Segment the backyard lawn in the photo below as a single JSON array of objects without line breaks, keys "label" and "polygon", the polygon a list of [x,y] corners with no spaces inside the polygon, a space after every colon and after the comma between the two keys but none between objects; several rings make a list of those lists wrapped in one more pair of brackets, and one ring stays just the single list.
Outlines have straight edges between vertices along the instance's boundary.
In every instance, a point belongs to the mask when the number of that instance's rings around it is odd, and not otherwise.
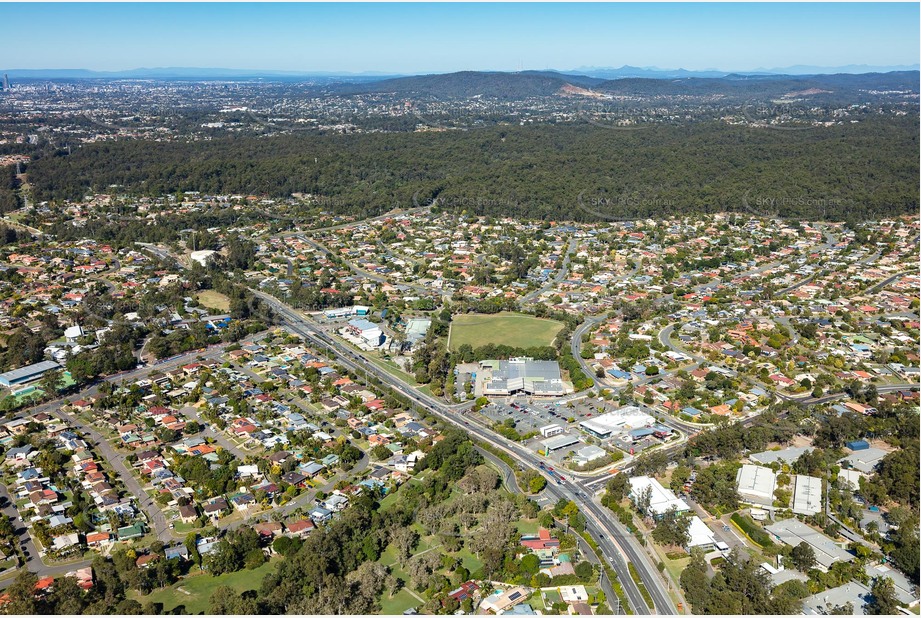
[{"label": "backyard lawn", "polygon": [[537,534],[539,527],[538,523],[536,519],[532,520],[519,520],[516,525],[518,532],[523,535],[532,534]]}]

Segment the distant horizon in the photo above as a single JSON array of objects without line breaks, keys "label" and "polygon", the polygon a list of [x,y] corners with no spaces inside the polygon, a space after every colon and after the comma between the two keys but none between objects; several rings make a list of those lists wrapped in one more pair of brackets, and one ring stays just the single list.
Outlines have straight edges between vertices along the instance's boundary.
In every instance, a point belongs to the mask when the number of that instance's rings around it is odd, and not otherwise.
[{"label": "distant horizon", "polygon": [[514,74],[518,73],[551,72],[563,75],[588,75],[592,73],[619,72],[678,73],[687,73],[691,76],[706,73],[733,75],[781,75],[796,76],[842,74],[861,74],[906,71],[921,71],[921,64],[881,66],[863,65],[828,66],[812,66],[799,64],[786,67],[743,69],[727,69],[709,68],[705,69],[663,68],[652,66],[586,66],[564,69],[554,68],[510,70],[482,69],[468,69],[456,71],[417,71],[392,73],[379,71],[343,72],[322,69],[284,70],[270,68],[252,69],[227,67],[163,66],[138,67],[120,70],[100,70],[86,67],[24,68],[14,68],[0,69],[0,74],[8,73],[13,75],[37,73],[48,74],[37,77],[19,75],[21,79],[55,78],[55,74],[68,78],[76,78],[78,73],[86,73],[90,77],[119,77],[147,73],[153,74],[186,73],[186,77],[194,77],[197,71],[202,75],[223,73],[230,77],[235,75],[258,77],[378,77],[382,78],[439,75],[465,72]]},{"label": "distant horizon", "polygon": [[0,59],[13,71],[83,67],[95,71],[130,71],[140,67],[234,67],[234,71],[340,75],[371,74],[396,75],[444,74],[466,70],[493,71],[543,70],[578,71],[577,67],[682,67],[687,71],[705,71],[730,64],[734,66],[721,72],[772,72],[783,67],[916,66],[921,62],[918,24],[921,14],[918,3],[470,3],[162,3],[5,3],[1,5],[6,28],[0,44]]}]

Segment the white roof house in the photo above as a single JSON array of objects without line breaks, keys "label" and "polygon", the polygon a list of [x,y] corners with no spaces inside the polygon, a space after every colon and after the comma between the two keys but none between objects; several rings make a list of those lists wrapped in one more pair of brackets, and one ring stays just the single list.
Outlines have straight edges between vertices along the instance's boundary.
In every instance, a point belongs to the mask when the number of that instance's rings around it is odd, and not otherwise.
[{"label": "white roof house", "polygon": [[74,341],[79,338],[84,336],[85,333],[82,327],[78,325],[74,325],[76,326],[71,326],[65,329],[64,334],[65,338],[69,341]]},{"label": "white roof house", "polygon": [[664,515],[673,507],[677,513],[687,512],[691,509],[683,500],[678,498],[671,490],[661,485],[656,479],[645,476],[629,478],[629,483],[631,487],[630,496],[634,503],[646,492],[650,491],[650,500],[647,513],[654,517],[660,517]]},{"label": "white roof house", "polygon": [[810,516],[819,513],[822,509],[822,481],[820,478],[802,475],[795,476],[793,504],[793,512],[797,514]]},{"label": "white roof house", "polygon": [[714,533],[699,517],[695,515],[690,520],[690,525],[688,531],[690,539],[686,546],[688,550],[694,547],[700,547],[706,551],[716,545],[716,539]]},{"label": "white roof house", "polygon": [[559,593],[562,601],[566,603],[574,603],[587,601],[589,597],[585,586],[581,585],[568,585],[559,587]]},{"label": "white roof house", "polygon": [[772,506],[774,498],[774,491],[776,487],[776,474],[769,468],[748,464],[744,464],[737,473],[736,479],[737,491],[741,499],[746,502],[759,505]]}]

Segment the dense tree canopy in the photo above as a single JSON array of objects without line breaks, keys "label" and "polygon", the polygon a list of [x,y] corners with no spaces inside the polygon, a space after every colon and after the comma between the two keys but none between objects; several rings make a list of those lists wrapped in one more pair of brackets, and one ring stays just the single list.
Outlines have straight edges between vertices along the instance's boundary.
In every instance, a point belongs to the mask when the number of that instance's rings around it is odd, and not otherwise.
[{"label": "dense tree canopy", "polygon": [[842,219],[918,211],[917,114],[899,118],[878,118],[794,134],[713,123],[652,127],[642,131],[612,131],[589,125],[549,125],[428,133],[281,136],[270,138],[230,138],[193,143],[129,141],[88,144],[69,156],[39,156],[29,169],[37,200],[73,198],[117,184],[139,193],[162,195],[185,191],[286,196],[298,192],[337,197],[340,210],[373,214],[401,206],[424,205],[437,198],[444,208],[532,218],[591,220],[664,214],[752,209],[790,216]]}]

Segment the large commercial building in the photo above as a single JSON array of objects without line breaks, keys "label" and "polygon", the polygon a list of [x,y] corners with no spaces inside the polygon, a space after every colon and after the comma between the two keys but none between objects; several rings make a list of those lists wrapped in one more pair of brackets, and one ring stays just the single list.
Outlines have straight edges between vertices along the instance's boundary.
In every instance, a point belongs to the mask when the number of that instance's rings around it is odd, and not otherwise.
[{"label": "large commercial building", "polygon": [[544,396],[560,396],[566,394],[566,388],[562,378],[559,364],[555,361],[534,360],[530,358],[512,358],[508,360],[489,360],[481,361],[480,366],[481,370],[488,373],[483,376],[483,395],[508,395],[521,392],[533,395]]},{"label": "large commercial building", "polygon": [[764,528],[778,540],[789,546],[794,547],[803,542],[812,547],[816,557],[817,567],[821,570],[826,571],[837,561],[848,562],[854,559],[854,555],[850,553],[837,544],[833,539],[801,522],[797,519],[784,519]]},{"label": "large commercial building", "polygon": [[40,379],[45,372],[52,370],[60,369],[61,365],[53,361],[43,361],[17,369],[5,372],[0,374],[0,385],[8,388],[25,384]]},{"label": "large commercial building", "polygon": [[405,329],[406,341],[411,347],[420,341],[424,340],[431,325],[432,320],[425,318],[413,318],[408,320]]},{"label": "large commercial building", "polygon": [[739,470],[736,477],[737,491],[743,502],[764,506],[772,506],[774,499],[774,491],[776,487],[776,474],[769,468],[748,464],[744,464]]},{"label": "large commercial building", "polygon": [[850,603],[852,615],[859,616],[866,615],[865,607],[872,598],[872,593],[868,587],[858,581],[851,581],[840,586],[828,589],[813,595],[806,597],[802,600],[802,615],[828,615],[833,608],[842,608]]},{"label": "large commercial building", "polygon": [[200,250],[191,252],[190,257],[191,261],[195,262],[204,267],[207,267],[215,258],[219,254],[215,251],[211,250]]},{"label": "large commercial building", "polygon": [[655,418],[645,412],[639,406],[625,406],[619,409],[588,420],[580,422],[580,427],[588,433],[601,439],[605,439],[635,429],[650,427],[655,423]]},{"label": "large commercial building", "polygon": [[795,514],[810,516],[819,513],[822,509],[822,481],[820,478],[802,475],[796,475],[794,483],[793,510]]},{"label": "large commercial building", "polygon": [[328,319],[337,319],[354,316],[368,316],[370,311],[368,307],[355,305],[356,306],[352,306],[330,309],[325,311],[324,316]]},{"label": "large commercial building", "polygon": [[373,347],[377,347],[383,342],[384,336],[382,331],[378,325],[365,319],[354,319],[349,321],[347,327],[350,333],[357,337],[361,338],[364,342]]},{"label": "large commercial building", "polygon": [[871,475],[875,470],[878,464],[889,452],[879,448],[871,447],[852,452],[850,455],[838,461],[844,467],[851,468],[867,475]]}]

